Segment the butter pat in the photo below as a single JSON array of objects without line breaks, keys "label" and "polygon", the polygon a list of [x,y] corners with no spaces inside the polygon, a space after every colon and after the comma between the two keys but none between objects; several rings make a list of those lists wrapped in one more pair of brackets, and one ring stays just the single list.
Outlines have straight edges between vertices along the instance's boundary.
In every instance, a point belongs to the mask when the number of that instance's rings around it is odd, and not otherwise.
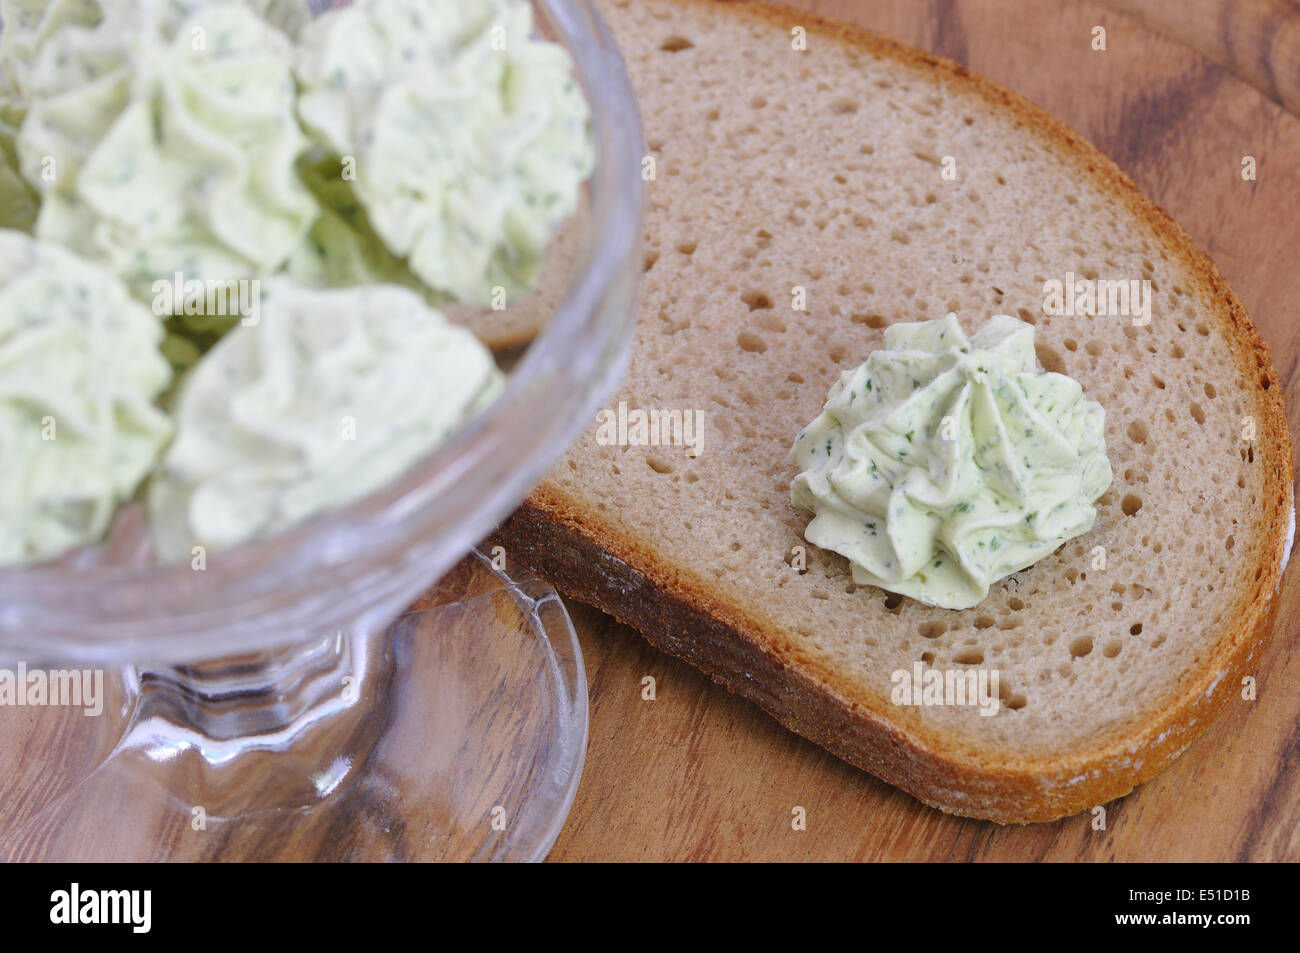
[{"label": "butter pat", "polygon": [[802,470],[791,484],[793,503],[816,514],[804,532],[807,541],[848,558],[855,583],[876,586],[936,606],[960,610],[982,602],[993,583],[1032,564],[1093,527],[1097,501],[1113,479],[1104,441],[1104,410],[1072,378],[1036,368],[1033,327],[1010,316],[994,315],[974,336],[966,337],[954,314],[932,321],[893,325],[885,330],[885,348],[872,353],[863,365],[840,376],[821,413],[796,439],[790,458]]}]

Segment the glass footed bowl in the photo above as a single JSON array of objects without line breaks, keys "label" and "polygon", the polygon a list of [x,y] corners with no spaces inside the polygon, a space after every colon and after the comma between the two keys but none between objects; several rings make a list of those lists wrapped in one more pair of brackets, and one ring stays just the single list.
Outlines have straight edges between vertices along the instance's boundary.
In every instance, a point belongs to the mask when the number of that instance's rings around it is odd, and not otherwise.
[{"label": "glass footed bowl", "polygon": [[[413,629],[409,615],[391,624],[515,507],[589,421],[625,369],[634,324],[640,255],[643,144],[635,101],[620,55],[589,0],[535,0],[537,31],[568,48],[591,109],[596,159],[577,222],[576,251],[557,303],[540,335],[517,356],[502,394],[487,411],[395,481],[370,495],[269,539],[208,556],[205,569],[153,564],[139,505],[125,508],[105,544],[46,566],[0,572],[0,666],[106,668],[104,724],[87,733],[78,762],[104,776],[130,775],[131,785],[156,784],[192,826],[201,818],[208,828],[261,816],[337,810],[338,792],[380,781],[366,775],[367,759],[394,724],[412,725],[385,707],[390,699],[421,697],[421,670],[399,644]],[[455,639],[478,639],[495,652],[514,638],[533,669],[485,676],[538,683],[566,728],[558,741],[551,725],[532,726],[533,755],[581,760],[586,726],[581,661],[561,605],[544,585],[528,576],[510,579],[507,552],[474,560],[478,573],[512,596],[517,612],[473,601],[479,628],[450,627]],[[558,830],[554,817],[533,809],[532,831],[510,831],[509,807],[493,803],[485,813],[481,847],[446,849],[446,832],[428,829],[425,847],[383,847],[384,833],[344,851],[349,857],[543,856]],[[0,811],[0,857],[28,853],[21,843],[41,840],[35,819],[58,812],[49,800]],[[389,821],[428,815],[428,801],[479,800],[483,794],[419,789],[383,781],[406,795],[384,803]],[[464,719],[429,717],[427,745],[402,744],[402,760],[414,777],[421,751],[456,748],[446,732],[471,731]],[[138,853],[129,840],[103,848],[82,838],[62,859],[125,859]],[[517,757],[521,737],[501,737],[492,750],[478,725],[466,758]],[[75,779],[61,778],[44,787],[66,801],[110,807],[112,798],[76,798]],[[210,852],[147,845],[146,857],[213,856]],[[431,615],[413,628],[437,639],[440,627]],[[554,807],[562,820],[577,775]]]}]

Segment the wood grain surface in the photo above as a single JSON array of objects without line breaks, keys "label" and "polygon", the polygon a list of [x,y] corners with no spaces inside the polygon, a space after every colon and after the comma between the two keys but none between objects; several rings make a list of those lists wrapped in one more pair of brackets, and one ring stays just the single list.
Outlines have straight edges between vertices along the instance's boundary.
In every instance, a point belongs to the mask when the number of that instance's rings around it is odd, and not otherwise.
[{"label": "wood grain surface", "polygon": [[1153,2],[1149,0],[1102,0],[1108,8],[1127,14],[1153,30],[1181,41],[1250,84],[1293,114],[1300,115],[1300,7],[1295,0],[1178,0],[1174,2]]},{"label": "wood grain surface", "polygon": [[[1087,814],[1046,825],[1007,827],[943,815],[831,756],[595,609],[569,603],[586,659],[591,711],[589,750],[581,786],[551,861],[628,860],[1300,860],[1300,652],[1300,586],[1294,569],[1284,582],[1276,632],[1258,666],[1258,700],[1234,704],[1173,767],[1108,808],[1106,830],[1095,830]],[[1118,163],[1214,260],[1255,318],[1283,382],[1293,433],[1300,433],[1300,322],[1296,308],[1300,268],[1300,7],[1290,0],[1107,0],[1105,5],[1052,0],[786,0],[795,6],[876,30],[958,62],[1024,95],[1074,127]],[[52,709],[8,712],[0,742],[0,839],[90,770],[112,742],[89,720]],[[232,842],[190,856],[294,860],[332,857],[331,833],[299,829],[260,845]],[[362,799],[347,809],[364,822],[381,802]],[[1258,181],[1241,181],[1242,156],[1258,159]],[[1091,30],[1107,27],[1108,51],[1090,49]],[[153,832],[161,842],[183,837],[179,823]],[[29,859],[42,857],[41,844],[31,842],[16,852]],[[806,810],[807,830],[791,829],[794,808]],[[656,679],[656,699],[643,701],[642,679]],[[122,830],[78,833],[111,842]],[[147,844],[124,852],[148,855]]]},{"label": "wood grain surface", "polygon": [[[1170,769],[1107,808],[1106,830],[1094,830],[1088,813],[1047,825],[1008,827],[944,815],[844,763],[781,727],[757,707],[726,692],[691,667],[652,648],[633,631],[591,607],[569,603],[586,658],[592,702],[589,753],[578,797],[550,860],[1300,860],[1300,660],[1291,652],[1300,634],[1300,585],[1293,570],[1284,583],[1275,635],[1258,667],[1258,699],[1236,704]],[[1286,389],[1293,434],[1300,420],[1300,326],[1295,299],[1300,287],[1300,136],[1300,63],[1300,7],[1286,0],[1111,0],[1105,6],[1044,0],[788,0],[789,5],[861,25],[961,63],[1052,111],[1112,158],[1211,255],[1256,320]],[[1258,159],[1258,180],[1241,181],[1241,158],[1249,153]],[[1099,24],[1107,29],[1107,52],[1090,49],[1091,30]],[[656,701],[642,700],[642,678],[656,678]],[[807,810],[807,830],[792,830],[793,808]]]}]

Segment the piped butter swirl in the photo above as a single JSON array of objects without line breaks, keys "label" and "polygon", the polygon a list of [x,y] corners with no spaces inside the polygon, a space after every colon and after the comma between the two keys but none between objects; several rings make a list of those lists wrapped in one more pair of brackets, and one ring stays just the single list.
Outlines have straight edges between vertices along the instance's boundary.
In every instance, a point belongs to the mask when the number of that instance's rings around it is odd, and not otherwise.
[{"label": "piped butter swirl", "polygon": [[155,315],[130,297],[122,283],[108,271],[59,248],[41,243],[19,232],[0,229],[0,566],[38,562],[102,538],[118,505],[129,499],[148,473],[171,432],[171,423],[153,403],[172,376],[158,348],[163,331]]},{"label": "piped butter swirl", "polygon": [[1043,558],[1068,540],[1093,529],[1097,501],[1113,478],[1104,442],[1104,410],[1070,377],[1037,369],[1033,327],[1010,316],[995,315],[971,337],[966,336],[953,313],[939,320],[893,325],[885,330],[885,345],[858,368],[845,372],[832,388],[822,413],[797,437],[790,456],[801,471],[791,484],[793,503],[816,514],[805,530],[807,541],[848,558],[855,583],[872,585],[948,609],[968,608],[985,599],[992,583]]},{"label": "piped butter swirl", "polygon": [[0,61],[6,80],[26,111],[15,141],[21,173],[43,199],[35,224],[35,235],[104,262],[124,279],[138,297],[148,300],[154,282],[181,272],[188,278],[229,280],[269,273],[284,263],[318,215],[317,203],[296,176],[295,161],[308,143],[296,120],[291,40],[244,4],[207,0],[102,0],[97,3],[61,3],[59,17],[31,18]]},{"label": "piped butter swirl", "polygon": [[[406,260],[412,273],[439,294],[473,304],[488,304],[498,284],[513,296],[535,282],[544,245],[576,206],[580,183],[593,168],[594,152],[588,127],[589,111],[563,46],[533,37],[532,4],[518,0],[465,0],[459,3],[429,3],[425,0],[359,0],[351,6],[326,13],[302,30],[296,72],[301,88],[298,115],[319,146],[347,163],[351,186],[371,228],[391,254]],[[319,242],[321,255],[355,246],[337,233]],[[326,262],[319,270],[328,273],[338,270]]]},{"label": "piped butter swirl", "polygon": [[312,515],[359,498],[395,478],[483,408],[499,391],[504,380],[490,353],[470,332],[447,321],[412,290],[393,286],[320,290],[304,289],[285,277],[263,281],[259,323],[234,327],[184,378],[172,406],[177,432],[151,482],[148,503],[156,554],[162,563],[188,559],[195,545],[213,552],[276,533]]}]

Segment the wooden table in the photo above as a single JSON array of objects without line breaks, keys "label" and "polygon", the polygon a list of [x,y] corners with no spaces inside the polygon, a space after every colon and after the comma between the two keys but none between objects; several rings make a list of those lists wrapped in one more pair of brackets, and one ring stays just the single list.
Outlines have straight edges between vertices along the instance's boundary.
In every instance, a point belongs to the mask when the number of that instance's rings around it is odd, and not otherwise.
[{"label": "wooden table", "polygon": [[[597,610],[569,603],[586,658],[591,700],[590,745],[582,785],[550,860],[1300,860],[1300,657],[1292,654],[1300,627],[1300,583],[1292,570],[1284,586],[1277,630],[1258,671],[1259,700],[1234,706],[1171,768],[1109,808],[1106,831],[1093,831],[1088,813],[1045,826],[1005,827],[943,815],[822,751]],[[1219,266],[1257,322],[1286,388],[1293,433],[1300,433],[1300,323],[1295,296],[1300,292],[1300,20],[1300,7],[1288,0],[1116,0],[1107,5],[1033,0],[789,0],[794,6],[857,23],[954,60],[1026,96],[1066,121],[1112,158],[1182,225]],[[1256,155],[1260,177],[1244,191],[1238,174],[1243,154]],[[1108,29],[1108,53],[1094,54],[1088,46],[1094,25]],[[656,701],[642,701],[641,680],[651,674],[657,681]],[[807,831],[791,830],[791,809],[807,809]]]},{"label": "wooden table", "polygon": [[[1171,768],[1109,808],[1106,831],[1094,830],[1087,813],[1049,825],[1009,828],[946,816],[830,756],[593,608],[569,604],[586,658],[591,714],[589,754],[576,800],[551,860],[1300,860],[1300,655],[1292,656],[1300,620],[1300,583],[1294,570],[1282,589],[1278,629],[1258,668],[1258,700],[1235,705]],[[1039,103],[1091,139],[1172,214],[1219,266],[1257,321],[1285,386],[1293,432],[1300,433],[1300,325],[1295,314],[1300,240],[1300,9],[1289,0],[1111,0],[1111,6],[1032,0],[791,0],[806,9],[867,26],[960,62]],[[91,770],[96,738],[74,743],[66,727],[94,733],[96,720],[26,709],[10,716],[0,747],[0,777],[10,781],[5,805],[12,825],[57,782],[67,783]],[[326,855],[334,844],[299,825],[259,849],[231,848],[202,856],[304,859]],[[189,817],[161,813],[154,821],[159,843],[181,839]],[[1238,174],[1244,153],[1258,157],[1258,181],[1244,188]],[[1109,52],[1096,55],[1088,46],[1093,26],[1107,27]],[[25,758],[42,768],[23,782],[13,771]],[[793,807],[807,810],[807,830],[791,830]],[[642,700],[642,678],[656,677],[656,701]]]}]

